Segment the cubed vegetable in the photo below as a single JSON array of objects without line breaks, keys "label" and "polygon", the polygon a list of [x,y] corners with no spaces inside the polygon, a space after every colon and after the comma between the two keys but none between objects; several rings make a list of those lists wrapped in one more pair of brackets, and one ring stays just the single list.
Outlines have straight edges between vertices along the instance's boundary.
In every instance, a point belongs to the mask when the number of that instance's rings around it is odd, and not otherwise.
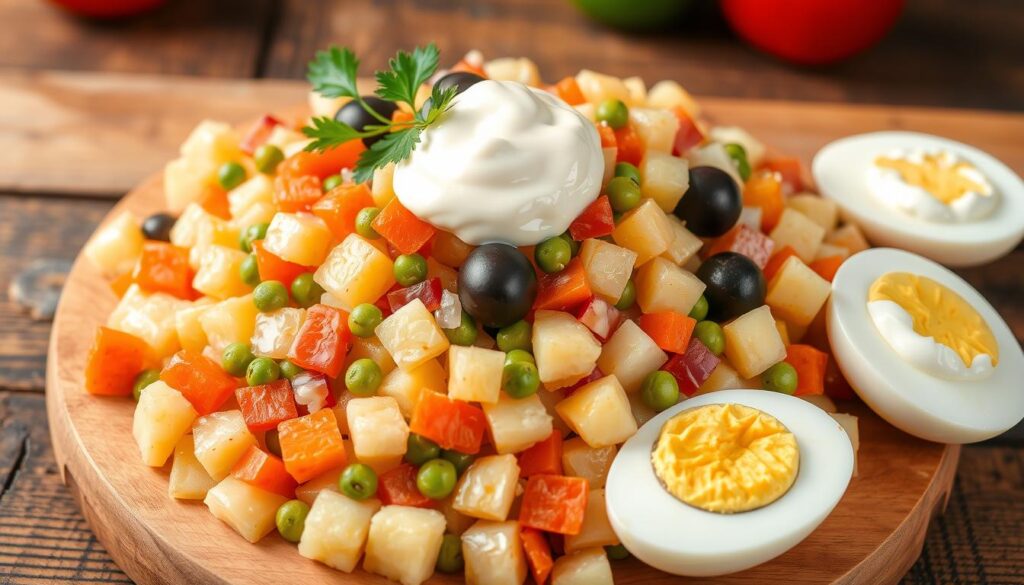
[{"label": "cubed vegetable", "polygon": [[182,299],[191,299],[194,294],[192,287],[192,270],[189,264],[189,250],[168,243],[155,241],[146,241],[143,245],[141,253],[132,271],[132,278],[146,293],[163,292]]},{"label": "cubed vegetable", "polygon": [[518,487],[519,469],[515,455],[505,454],[480,457],[463,473],[456,486],[452,505],[454,509],[465,515],[486,520],[504,521],[507,517]]},{"label": "cubed vegetable", "polygon": [[764,232],[771,232],[779,222],[785,203],[782,192],[782,185],[778,176],[771,172],[762,171],[755,174],[748,179],[743,187],[743,202],[746,207],[761,209],[761,220],[758,229]]},{"label": "cubed vegetable", "polygon": [[230,215],[237,217],[247,213],[255,204],[271,204],[273,200],[273,181],[267,174],[258,173],[227,193]]},{"label": "cubed vegetable", "polygon": [[190,306],[189,302],[164,293],[145,294],[138,285],[132,284],[107,319],[107,327],[136,336],[146,342],[152,349],[156,357],[162,358],[173,354],[179,347],[175,323],[175,315],[177,311]]},{"label": "cubed vegetable", "polygon": [[543,274],[539,280],[537,296],[534,303],[534,310],[570,310],[592,297],[593,293],[587,280],[585,269],[580,257],[571,260],[567,266],[561,271],[549,274]]},{"label": "cubed vegetable", "polygon": [[666,258],[659,257],[653,259],[638,270],[634,280],[637,293],[636,300],[643,312],[648,313],[664,311],[672,311],[688,314],[705,290],[706,285],[692,273],[678,266]]},{"label": "cubed vegetable", "polygon": [[667,108],[681,107],[690,117],[695,118],[699,117],[701,111],[698,103],[679,83],[669,80],[663,80],[652,86],[647,95],[647,102],[650,107]]},{"label": "cubed vegetable", "polygon": [[179,343],[182,349],[200,352],[209,343],[200,321],[200,317],[215,301],[206,296],[193,302],[191,306],[180,309],[175,314],[175,328]]},{"label": "cubed vegetable", "polygon": [[375,333],[398,367],[404,370],[412,370],[429,360],[437,357],[449,349],[450,343],[447,337],[437,325],[433,316],[419,299],[415,299],[385,319],[375,328]]},{"label": "cubed vegetable", "polygon": [[645,377],[663,365],[669,359],[656,342],[637,323],[631,320],[625,320],[603,347],[596,365],[606,374],[612,374],[625,391],[631,393],[639,390]]},{"label": "cubed vegetable", "polygon": [[251,445],[231,469],[231,476],[257,487],[290,499],[294,498],[297,485],[296,481],[289,475],[281,459],[260,449],[257,445]]},{"label": "cubed vegetable", "polygon": [[287,471],[300,483],[304,483],[330,470],[343,466],[347,460],[345,448],[334,412],[330,409],[322,409],[315,413],[281,422],[278,427],[279,439],[283,458]]},{"label": "cubed vegetable", "polygon": [[770,281],[765,301],[774,315],[800,327],[808,326],[824,305],[831,293],[831,283],[820,276],[797,257],[793,257],[788,259]]},{"label": "cubed vegetable", "polygon": [[316,271],[313,279],[341,303],[342,308],[349,310],[362,303],[374,303],[394,285],[393,263],[387,255],[361,236],[351,233],[337,246],[330,253],[322,265]]},{"label": "cubed vegetable", "polygon": [[286,261],[305,266],[313,266],[321,264],[327,256],[332,238],[332,234],[323,220],[314,215],[306,213],[278,213],[270,223],[263,244],[265,250]]},{"label": "cubed vegetable", "polygon": [[637,207],[623,215],[612,233],[612,237],[616,244],[636,252],[637,256],[635,265],[640,266],[652,259],[666,252],[669,248],[673,239],[673,232],[666,215],[655,201],[651,199],[646,199]]},{"label": "cubed vegetable", "polygon": [[532,333],[532,343],[541,382],[552,388],[570,385],[592,371],[601,352],[601,346],[588,329],[568,313],[542,310],[536,312]]},{"label": "cubed vegetable", "polygon": [[199,267],[190,285],[203,294],[216,299],[225,299],[246,294],[252,289],[241,279],[240,268],[247,255],[240,250],[217,245],[211,245],[203,248],[202,252],[199,258]]},{"label": "cubed vegetable", "polygon": [[562,466],[564,470],[564,475],[585,478],[592,489],[604,488],[613,459],[618,451],[614,445],[602,447],[592,447],[579,437],[574,437],[564,442],[562,456]]},{"label": "cubed vegetable", "polygon": [[216,412],[197,418],[192,427],[195,444],[195,455],[212,478],[218,481],[228,476],[233,466],[239,461],[249,448],[257,443],[255,436],[248,430],[242,413],[236,410]]},{"label": "cubed vegetable", "polygon": [[276,177],[274,185],[273,199],[279,210],[286,213],[309,212],[313,204],[323,197],[323,189],[320,177],[310,175],[294,176],[283,174]]},{"label": "cubed vegetable", "polygon": [[299,554],[307,558],[318,561],[335,569],[347,572],[353,571],[362,555],[366,544],[372,518],[381,507],[380,501],[375,499],[356,501],[334,491],[324,490],[315,499],[306,518],[303,532],[298,547]]},{"label": "cubed vegetable", "polygon": [[766,281],[770,282],[790,257],[797,257],[796,251],[790,246],[785,246],[775,252],[764,267],[763,271]]},{"label": "cubed vegetable", "polygon": [[118,396],[128,396],[132,394],[134,381],[138,374],[153,361],[152,351],[146,342],[132,334],[101,326],[97,330],[93,345],[88,355],[84,374],[84,383],[86,391],[95,395]]},{"label": "cubed vegetable", "polygon": [[518,522],[512,521],[497,522],[480,520],[462,534],[462,553],[465,563],[465,576],[467,585],[520,585],[525,582],[527,569],[523,546],[520,536],[520,526]]},{"label": "cubed vegetable", "polygon": [[252,247],[256,256],[259,275],[262,281],[272,280],[282,282],[286,287],[290,287],[295,278],[304,273],[312,271],[313,268],[285,260],[274,254],[265,248],[263,240],[259,240],[252,243]]},{"label": "cubed vegetable", "polygon": [[[391,313],[396,312],[407,304],[416,299],[421,301],[428,312],[432,313],[440,307],[444,288],[440,278],[430,278],[410,286],[393,291],[387,294],[387,300]],[[428,276],[429,274],[429,262],[428,264]]]},{"label": "cubed vegetable", "polygon": [[278,173],[291,176],[314,175],[322,179],[337,173],[344,168],[354,169],[359,156],[366,150],[361,140],[350,140],[339,145],[319,152],[313,152],[303,151],[288,158],[278,169]]},{"label": "cubed vegetable", "polygon": [[634,107],[629,110],[629,122],[640,137],[649,156],[652,152],[670,155],[672,151],[676,134],[679,127],[679,121],[672,111],[666,109],[654,108]]},{"label": "cubed vegetable", "polygon": [[[809,268],[822,278],[830,283],[832,282],[839,268],[844,261],[844,257],[839,255],[819,258],[810,263]],[[829,244],[823,244],[823,247]]]},{"label": "cubed vegetable", "polygon": [[306,311],[306,318],[299,329],[288,353],[288,358],[301,367],[319,372],[333,378],[339,375],[343,366],[351,337],[347,323],[347,314],[336,308],[316,303]]},{"label": "cubed vegetable", "polygon": [[376,337],[371,337],[363,338],[354,336],[351,341],[352,346],[346,359],[346,367],[356,360],[364,358],[369,358],[376,362],[381,369],[383,375],[386,376],[394,370],[396,366],[390,355],[384,347]]},{"label": "cubed vegetable", "polygon": [[434,441],[443,448],[470,454],[478,454],[487,425],[486,417],[481,409],[461,401],[454,400],[442,394],[427,391],[422,393],[420,400],[416,406],[409,426],[411,431]]},{"label": "cubed vegetable", "polygon": [[780,175],[787,194],[797,193],[803,190],[807,183],[805,180],[806,170],[799,158],[794,157],[773,157],[763,161],[761,167],[775,173]]},{"label": "cubed vegetable", "polygon": [[768,306],[762,306],[739,317],[723,327],[725,338],[725,354],[741,376],[748,378],[758,375],[771,366],[783,360],[786,354],[786,348],[775,326],[774,319]]},{"label": "cubed vegetable", "polygon": [[582,243],[579,256],[582,262],[587,282],[591,290],[596,294],[613,303],[617,302],[631,277],[637,254],[631,250],[597,239],[587,239]]},{"label": "cubed vegetable", "polygon": [[349,432],[356,456],[360,461],[369,464],[387,461],[397,461],[403,456],[406,450],[409,433],[409,428],[401,413],[397,402],[394,398],[383,396],[356,398],[349,401],[346,408],[346,414]]},{"label": "cubed vegetable", "polygon": [[256,315],[254,331],[250,344],[253,354],[260,357],[269,357],[275,359],[285,359],[305,319],[306,310],[298,308],[285,307],[274,311],[265,313],[261,312]]},{"label": "cubed vegetable", "polygon": [[100,229],[84,248],[83,254],[108,277],[114,277],[131,271],[142,252],[145,239],[141,230],[139,220],[130,211],[124,211]]},{"label": "cubed vegetable", "polygon": [[265,385],[242,387],[235,389],[235,396],[246,424],[251,432],[261,432],[276,429],[281,422],[292,419],[298,416],[294,395],[289,380],[281,379]]},{"label": "cubed vegetable", "polygon": [[[740,389],[748,386],[747,381],[739,375],[733,367],[726,361],[720,361],[703,383],[699,387],[697,394],[703,394],[719,390],[734,389]],[[759,387],[756,383],[753,387]]]},{"label": "cubed vegetable", "polygon": [[395,368],[384,376],[377,393],[382,396],[387,396],[392,398],[396,401],[403,416],[408,419],[412,417],[424,391],[429,391],[444,394],[447,390],[447,375],[437,359],[432,359],[411,370],[404,370]]},{"label": "cubed vegetable", "polygon": [[544,405],[536,394],[519,399],[512,398],[502,393],[499,400],[491,404],[483,404],[483,409],[488,422],[491,438],[498,453],[517,453],[549,437],[552,431],[552,419]]},{"label": "cubed vegetable", "polygon": [[597,238],[611,235],[614,229],[614,218],[608,195],[601,195],[592,203],[570,224],[569,229],[570,236],[577,241],[581,241],[591,238]]},{"label": "cubed vegetable", "polygon": [[673,114],[666,112],[673,119],[673,134],[669,136],[665,146],[669,149],[665,151],[653,151],[649,149],[640,166],[641,178],[641,190],[644,197],[654,200],[663,211],[670,214],[689,187],[689,172],[687,160],[670,155],[675,135],[674,128],[678,123]]},{"label": "cubed vegetable", "polygon": [[622,80],[616,77],[599,73],[589,70],[583,69],[574,77],[581,92],[588,102],[595,105],[610,99],[617,99],[625,102],[629,100],[629,93]]},{"label": "cubed vegetable", "polygon": [[153,467],[162,467],[177,445],[189,430],[197,415],[196,411],[180,392],[160,380],[149,385],[141,395],[134,413],[132,431],[141,453],[144,464]]},{"label": "cubed vegetable", "polygon": [[591,447],[603,447],[622,443],[636,432],[637,426],[631,412],[628,399],[625,390],[614,375],[608,375],[577,390],[569,397],[557,404],[556,410],[560,417]]},{"label": "cubed vegetable", "polygon": [[448,370],[449,374],[448,389],[448,397],[468,402],[478,402],[488,404],[497,404],[501,389],[502,374],[505,358],[504,352],[473,347],[451,346],[448,353]]},{"label": "cubed vegetable", "polygon": [[851,255],[867,249],[869,244],[856,224],[851,223],[847,223],[827,234],[825,242],[832,245],[846,248]]},{"label": "cubed vegetable", "polygon": [[619,545],[619,541],[610,524],[606,507],[605,489],[592,489],[588,495],[586,507],[581,528],[578,534],[565,536],[565,553],[571,553],[587,548]]},{"label": "cubed vegetable", "polygon": [[572,553],[559,558],[555,563],[552,572],[552,585],[613,585],[614,581],[610,563],[604,548],[589,548]]},{"label": "cubed vegetable", "polygon": [[805,193],[792,196],[787,199],[786,205],[800,212],[826,230],[826,232],[831,232],[836,226],[838,219],[838,207],[835,201],[814,194]]},{"label": "cubed vegetable", "polygon": [[705,253],[709,256],[728,251],[739,253],[751,259],[758,267],[763,269],[767,264],[775,247],[775,243],[760,231],[743,224],[739,224],[722,236],[713,241]]},{"label": "cubed vegetable", "polygon": [[213,515],[231,527],[249,542],[255,543],[275,529],[277,509],[289,499],[264,490],[233,477],[226,477],[208,492],[204,501]]},{"label": "cubed vegetable", "polygon": [[200,416],[209,414],[219,409],[231,396],[239,384],[237,380],[225,372],[218,363],[200,353],[183,350],[172,357],[161,372],[160,379],[181,393],[194,407]]},{"label": "cubed vegetable", "polygon": [[521,477],[528,477],[539,474],[558,475],[563,475],[562,457],[563,453],[563,439],[562,430],[554,429],[544,440],[537,442],[528,448],[520,452],[517,458]]},{"label": "cubed vegetable", "polygon": [[253,295],[249,294],[244,296],[228,298],[213,305],[204,310],[198,318],[208,343],[216,352],[220,352],[231,343],[249,343],[255,330],[255,322],[258,311],[253,301]]},{"label": "cubed vegetable", "polygon": [[334,241],[339,242],[355,231],[355,217],[362,208],[374,206],[374,201],[369,188],[366,183],[354,184],[356,185],[346,184],[340,185],[332,190],[321,199],[312,205],[311,212],[322,219],[334,237]]},{"label": "cubed vegetable", "polygon": [[382,167],[375,169],[371,186],[371,193],[373,201],[373,205],[382,208],[395,197],[393,186],[393,177],[395,170],[395,163],[390,163]]},{"label": "cubed vegetable", "polygon": [[445,529],[445,518],[439,511],[400,506],[385,506],[373,516],[369,530],[363,567],[367,571],[399,582],[403,585],[419,585],[433,574]]},{"label": "cubed vegetable", "polygon": [[431,508],[435,505],[435,501],[421,493],[417,486],[417,468],[411,465],[403,463],[379,475],[378,496],[385,505],[390,505]]},{"label": "cubed vegetable", "polygon": [[808,345],[794,344],[787,347],[785,361],[795,368],[798,378],[795,394],[799,396],[824,394],[825,375],[828,363],[828,354]]},{"label": "cubed vegetable", "polygon": [[682,107],[676,106],[671,109],[679,121],[679,128],[674,139],[672,155],[682,156],[692,149],[699,146],[704,143],[708,135],[708,131],[706,125],[697,120]]},{"label": "cubed vegetable", "polygon": [[682,266],[695,257],[697,253],[703,245],[702,240],[685,228],[684,222],[674,215],[667,215],[672,233],[672,241],[669,247],[662,255],[677,265]]},{"label": "cubed vegetable", "polygon": [[670,353],[684,353],[689,343],[696,321],[688,315],[673,311],[662,311],[641,315],[637,322],[644,333],[663,350]]},{"label": "cubed vegetable", "polygon": [[609,302],[597,297],[594,297],[578,308],[575,317],[588,328],[599,340],[603,341],[618,328],[623,319],[622,313]]},{"label": "cubed vegetable", "polygon": [[551,548],[544,534],[536,529],[528,528],[523,528],[520,532],[523,548],[531,574],[536,584],[544,584],[550,575],[553,565]]},{"label": "cubed vegetable", "polygon": [[783,211],[777,224],[770,233],[770,237],[778,247],[792,246],[798,257],[806,263],[813,261],[818,248],[825,236],[825,229],[802,213],[792,208],[788,208]]},{"label": "cubed vegetable", "polygon": [[547,475],[536,475],[528,479],[523,495],[519,518],[520,523],[526,527],[567,535],[579,534],[582,527],[589,493],[588,482],[584,478]]},{"label": "cubed vegetable", "polygon": [[184,435],[174,449],[173,461],[168,482],[168,491],[171,498],[186,500],[201,500],[206,497],[207,493],[217,482],[211,478],[195,456],[194,451],[194,444],[192,435]]},{"label": "cubed vegetable", "polygon": [[372,228],[403,254],[411,254],[416,252],[433,237],[436,232],[435,228],[428,223],[420,219],[402,205],[397,197],[388,202],[372,222]]}]

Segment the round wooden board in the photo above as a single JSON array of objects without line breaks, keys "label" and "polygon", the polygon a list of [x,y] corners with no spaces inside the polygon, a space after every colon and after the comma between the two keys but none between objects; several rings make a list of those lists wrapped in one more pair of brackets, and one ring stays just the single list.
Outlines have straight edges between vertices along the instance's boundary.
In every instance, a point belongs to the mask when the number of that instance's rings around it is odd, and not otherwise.
[{"label": "round wooden board", "polygon": [[[69,275],[53,327],[47,373],[47,409],[55,453],[65,482],[71,489],[92,529],[120,567],[135,581],[144,585],[163,583],[262,585],[293,583],[383,584],[391,582],[359,570],[347,575],[301,557],[293,546],[274,533],[253,546],[211,515],[202,503],[177,501],[167,495],[168,468],[152,469],[142,465],[131,432],[133,401],[89,396],[82,387],[84,364],[96,327],[104,323],[117,301],[106,280],[80,256]],[[699,582],[747,584],[782,583],[896,583],[912,565],[921,551],[930,518],[944,507],[956,470],[959,448],[922,441],[900,432],[858,403],[842,408],[860,417],[859,471],[841,502],[827,520],[805,541],[777,559],[744,572]],[[142,217],[163,207],[162,179],[155,175],[129,194],[107,218],[127,208]],[[633,559],[612,564],[617,584],[689,582],[657,571]],[[429,583],[463,583],[463,578],[437,575]]]}]

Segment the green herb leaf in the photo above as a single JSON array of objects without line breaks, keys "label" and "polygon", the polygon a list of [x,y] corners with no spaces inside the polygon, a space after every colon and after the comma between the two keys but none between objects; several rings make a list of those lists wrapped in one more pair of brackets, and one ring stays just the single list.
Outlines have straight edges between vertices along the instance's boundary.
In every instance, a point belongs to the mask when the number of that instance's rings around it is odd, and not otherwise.
[{"label": "green herb leaf", "polygon": [[436,46],[432,43],[422,48],[418,47],[410,54],[399,50],[395,57],[389,60],[390,71],[376,71],[376,78],[379,86],[375,94],[384,99],[414,105],[416,94],[420,86],[427,81],[437,68],[439,60],[439,52]]},{"label": "green herb leaf", "polygon": [[323,151],[354,139],[378,135],[387,131],[387,127],[373,127],[373,131],[360,132],[348,125],[326,116],[312,118],[313,125],[304,127],[302,131],[307,137],[315,139],[304,149],[310,151]]},{"label": "green herb leaf", "polygon": [[415,126],[387,134],[362,153],[357,163],[353,179],[358,183],[365,182],[371,178],[375,169],[383,167],[392,162],[397,163],[407,158],[419,142],[423,130],[423,126]]},{"label": "green herb leaf", "polygon": [[444,90],[440,90],[435,86],[432,90],[430,101],[431,101],[431,106],[425,120],[422,115],[422,110],[416,113],[416,120],[418,124],[426,125],[430,125],[437,121],[443,113],[447,111],[456,95],[457,89],[455,86],[450,86]]},{"label": "green herb leaf", "polygon": [[307,77],[316,92],[326,97],[358,97],[357,76],[359,61],[351,50],[346,47],[341,49],[333,46],[327,50],[317,52],[314,59],[308,65]]}]

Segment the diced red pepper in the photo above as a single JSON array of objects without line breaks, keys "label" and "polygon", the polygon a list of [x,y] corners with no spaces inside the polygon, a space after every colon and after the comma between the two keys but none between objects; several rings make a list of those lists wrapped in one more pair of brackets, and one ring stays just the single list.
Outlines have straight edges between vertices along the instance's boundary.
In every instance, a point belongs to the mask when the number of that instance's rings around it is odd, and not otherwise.
[{"label": "diced red pepper", "polygon": [[308,267],[287,261],[266,250],[261,239],[252,243],[252,247],[256,255],[258,273],[262,281],[273,280],[282,282],[286,287],[290,287],[295,278],[304,273],[316,271],[316,267]]},{"label": "diced red pepper", "polygon": [[534,310],[569,310],[585,302],[594,295],[585,277],[585,270],[580,257],[576,256],[561,272],[544,275],[540,278],[537,295],[534,305]]},{"label": "diced red pepper", "polygon": [[321,199],[312,205],[311,211],[325,222],[336,240],[340,241],[355,231],[355,218],[361,209],[374,206],[370,190],[366,183],[358,184],[343,184],[333,189]]},{"label": "diced red pepper", "polygon": [[725,234],[713,241],[705,253],[705,257],[709,257],[719,253],[729,251],[738,253],[748,257],[760,268],[764,268],[768,263],[775,245],[774,241],[760,231],[752,228],[745,224],[737,224]]},{"label": "diced red pepper", "polygon": [[290,475],[299,483],[304,483],[330,470],[344,466],[347,460],[343,439],[333,409],[322,409],[315,413],[281,422],[278,428],[278,435],[285,467]]},{"label": "diced red pepper", "polygon": [[590,374],[579,380],[570,386],[561,389],[567,397],[577,390],[588,384],[604,377],[604,373],[597,367],[595,367]]},{"label": "diced red pepper", "polygon": [[563,438],[560,430],[554,429],[548,438],[530,447],[518,454],[518,461],[521,477],[528,477],[541,474],[552,475],[562,475],[562,456]]},{"label": "diced red pepper", "polygon": [[809,182],[805,181],[806,171],[800,159],[795,157],[776,157],[765,161],[761,164],[760,168],[780,173],[784,187],[784,192],[788,194],[796,193],[805,190]]},{"label": "diced red pepper", "polygon": [[781,268],[784,263],[791,257],[797,255],[795,249],[788,245],[774,253],[764,267],[763,271],[766,282],[770,282]]},{"label": "diced red pepper", "polygon": [[618,148],[616,162],[627,162],[638,166],[641,162],[645,153],[645,147],[641,138],[631,124],[629,124],[621,128],[615,130],[616,142]]},{"label": "diced red pepper", "polygon": [[840,255],[821,258],[813,261],[808,266],[820,276],[826,280],[832,282],[836,273],[845,259]]},{"label": "diced red pepper", "polygon": [[797,344],[791,344],[787,348],[786,362],[793,366],[797,373],[798,381],[795,395],[818,395],[825,393],[825,377],[829,355],[809,345]]},{"label": "diced red pepper", "polygon": [[217,411],[233,395],[234,391],[239,385],[238,380],[225,372],[219,364],[197,351],[183,350],[175,354],[169,361],[160,374],[160,379],[181,393],[193,406],[201,416]]},{"label": "diced red pepper", "polygon": [[230,474],[235,478],[266,491],[291,499],[295,497],[296,481],[288,472],[283,461],[277,457],[260,449],[255,445],[250,447],[233,468]]},{"label": "diced red pepper", "polygon": [[686,315],[673,311],[662,311],[641,315],[637,323],[643,331],[664,351],[677,354],[685,353],[689,345],[692,333],[696,324],[696,320]]},{"label": "diced red pepper", "polygon": [[617,140],[615,132],[611,127],[604,123],[596,124],[596,126],[601,142],[601,148],[617,148]]},{"label": "diced red pepper", "polygon": [[193,272],[189,263],[189,250],[159,241],[145,241],[142,253],[132,272],[132,280],[147,292],[163,292],[182,299],[191,299],[194,295],[192,284]]},{"label": "diced red pepper", "polygon": [[388,293],[387,298],[390,309],[392,313],[397,311],[402,307],[415,299],[420,299],[430,313],[440,308],[443,288],[440,278],[435,277],[423,281],[414,285]]},{"label": "diced red pepper", "polygon": [[606,340],[618,327],[622,320],[621,312],[608,302],[598,297],[593,297],[579,307],[575,315],[577,319],[586,326],[602,341]]},{"label": "diced red pepper", "polygon": [[281,379],[265,385],[242,387],[235,389],[235,395],[244,419],[249,429],[254,432],[259,432],[276,429],[279,423],[297,417],[298,414],[290,382],[286,379]]},{"label": "diced red pepper", "polygon": [[680,156],[692,148],[704,142],[705,137],[700,127],[689,115],[682,107],[678,106],[672,109],[680,123],[674,139],[673,146],[673,155]]},{"label": "diced red pepper", "polygon": [[208,184],[203,186],[202,191],[198,199],[200,206],[209,213],[224,220],[230,220],[231,216],[229,202],[227,196],[227,191],[217,185]]},{"label": "diced red pepper", "polygon": [[569,226],[569,233],[574,240],[581,241],[591,238],[597,238],[610,235],[614,229],[614,214],[607,195],[601,195],[582,212]]},{"label": "diced red pepper", "polygon": [[420,219],[402,205],[396,197],[386,204],[371,224],[373,229],[404,254],[411,254],[417,252],[436,232],[435,228],[428,223]]},{"label": "diced red pepper", "polygon": [[687,396],[693,395],[710,375],[721,360],[716,356],[696,337],[691,337],[685,353],[675,355],[661,368],[676,377],[681,392]]},{"label": "diced red pepper", "polygon": [[404,463],[386,472],[379,477],[377,494],[383,505],[397,505],[424,508],[430,508],[434,507],[434,501],[420,492],[416,483],[417,469],[411,465]]},{"label": "diced red pepper", "polygon": [[249,155],[253,155],[256,149],[264,144],[275,127],[284,124],[279,119],[269,115],[264,115],[250,127],[240,142],[240,147],[242,151]]},{"label": "diced red pepper", "polygon": [[589,492],[588,481],[584,478],[553,475],[534,475],[528,479],[522,498],[519,519],[521,526],[560,534],[573,535],[578,534],[581,530]]},{"label": "diced red pepper", "polygon": [[544,585],[552,571],[553,561],[551,549],[543,533],[535,529],[529,528],[522,528],[520,534],[527,562],[536,585]]},{"label": "diced red pepper", "polygon": [[321,152],[302,151],[290,157],[281,163],[277,170],[278,176],[295,177],[306,175],[313,175],[322,180],[332,175],[337,174],[344,168],[354,169],[359,157],[365,149],[361,140],[351,140],[340,145]]},{"label": "diced red pepper", "polygon": [[554,93],[560,98],[568,104],[573,106],[583,104],[586,100],[575,78],[569,75],[558,82],[554,86]]},{"label": "diced red pepper", "polygon": [[88,355],[84,375],[85,388],[90,394],[112,396],[128,396],[132,394],[135,379],[149,364],[153,360],[151,347],[143,340],[131,334],[101,326],[97,330],[93,345]]},{"label": "diced red pepper", "polygon": [[343,366],[351,337],[347,324],[347,314],[339,309],[324,304],[315,304],[306,311],[306,318],[299,330],[288,353],[288,358],[298,366],[325,374],[332,378],[337,377]]},{"label": "diced red pepper", "polygon": [[281,175],[275,179],[274,184],[273,200],[280,211],[288,213],[308,212],[314,204],[324,196],[320,177],[312,175],[291,176]]},{"label": "diced red pepper", "polygon": [[466,403],[435,392],[428,391],[422,393],[420,400],[417,404],[410,422],[410,431],[432,440],[443,448],[467,454],[477,454],[480,449],[487,426],[486,417],[481,409]]},{"label": "diced red pepper", "polygon": [[761,209],[761,221],[760,230],[769,234],[777,224],[784,210],[784,200],[782,192],[782,185],[775,173],[767,171],[758,171],[749,178],[743,188],[743,204],[748,207],[755,207]]}]

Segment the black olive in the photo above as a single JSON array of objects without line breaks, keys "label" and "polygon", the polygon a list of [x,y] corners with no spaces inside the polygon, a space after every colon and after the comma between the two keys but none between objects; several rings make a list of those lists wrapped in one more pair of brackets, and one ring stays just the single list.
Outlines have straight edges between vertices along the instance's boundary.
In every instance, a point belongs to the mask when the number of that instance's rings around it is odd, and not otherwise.
[{"label": "black olive", "polygon": [[529,260],[516,248],[507,244],[494,243],[482,245],[473,250],[460,269],[458,277],[458,290],[463,309],[485,327],[497,328],[506,326],[521,320],[531,309],[537,293],[537,276]]},{"label": "black olive", "polygon": [[[347,124],[357,131],[363,131],[368,125],[382,125],[381,121],[365,110],[359,102],[353,100],[340,107],[335,116],[335,120]],[[385,118],[390,120],[397,107],[395,103],[373,96],[362,96],[363,101],[376,112]],[[367,148],[384,136],[381,135],[363,139]]]},{"label": "black olive", "polygon": [[456,94],[460,94],[473,85],[485,80],[484,78],[471,72],[458,71],[449,73],[443,76],[435,82],[434,88],[442,91],[453,86],[457,87]]},{"label": "black olive", "polygon": [[706,259],[697,270],[696,276],[707,285],[704,294],[708,302],[708,318],[717,321],[725,321],[739,316],[764,304],[766,292],[766,283],[762,270],[749,258],[741,254],[733,252],[722,252]]},{"label": "black olive", "polygon": [[689,169],[689,188],[674,209],[674,214],[686,222],[686,228],[700,237],[716,237],[725,233],[736,224],[742,210],[742,199],[737,183],[729,174],[715,167],[699,166]]},{"label": "black olive", "polygon": [[142,232],[146,239],[169,242],[170,240],[170,232],[176,222],[176,218],[170,214],[164,213],[157,213],[147,217],[142,224]]}]

